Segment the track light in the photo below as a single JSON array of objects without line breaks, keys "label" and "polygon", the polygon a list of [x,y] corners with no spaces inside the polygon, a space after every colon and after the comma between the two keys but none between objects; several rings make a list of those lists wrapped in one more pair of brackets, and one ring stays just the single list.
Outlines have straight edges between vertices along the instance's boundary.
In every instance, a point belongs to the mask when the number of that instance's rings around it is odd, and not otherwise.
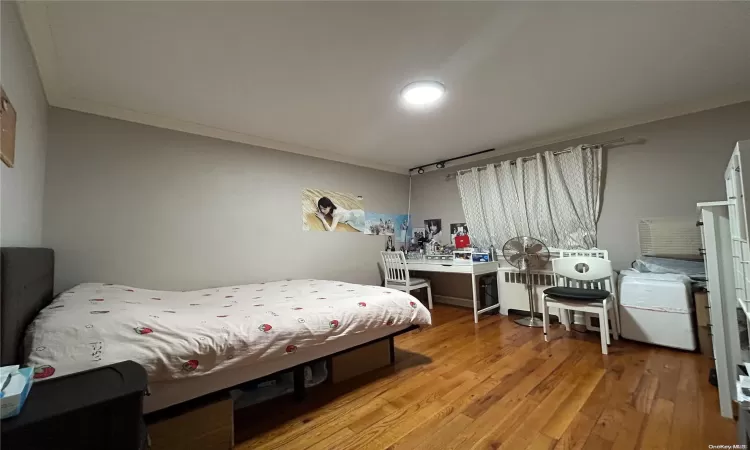
[{"label": "track light", "polygon": [[425,172],[423,168],[421,166],[417,171],[418,174],[423,174]]},{"label": "track light", "polygon": [[436,163],[435,166],[437,169],[441,169],[445,168],[445,162],[438,162],[440,163]]}]

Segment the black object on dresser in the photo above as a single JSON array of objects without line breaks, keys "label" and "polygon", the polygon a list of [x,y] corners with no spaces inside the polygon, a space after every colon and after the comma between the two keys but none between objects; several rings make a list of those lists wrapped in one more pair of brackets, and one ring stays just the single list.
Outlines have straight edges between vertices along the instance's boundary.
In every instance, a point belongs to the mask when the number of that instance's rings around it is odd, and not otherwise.
[{"label": "black object on dresser", "polygon": [[146,448],[147,435],[142,413],[144,396],[147,386],[147,374],[143,367],[131,360],[34,384],[20,414],[15,417],[3,419],[0,425],[2,450],[52,450],[56,449],[97,450],[140,450]]}]

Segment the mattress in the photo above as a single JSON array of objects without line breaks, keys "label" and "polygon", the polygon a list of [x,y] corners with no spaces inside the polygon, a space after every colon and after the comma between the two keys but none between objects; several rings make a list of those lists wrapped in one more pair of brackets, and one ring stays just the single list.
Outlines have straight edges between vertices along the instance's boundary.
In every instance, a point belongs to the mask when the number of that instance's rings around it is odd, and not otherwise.
[{"label": "mattress", "polygon": [[430,312],[412,296],[394,289],[322,280],[287,280],[277,282],[227,287],[187,292],[156,291],[111,284],[81,284],[61,294],[39,314],[27,331],[26,348],[31,350],[26,363],[35,366],[35,378],[40,381],[126,360],[136,361],[147,370],[151,393],[172,391],[167,386],[173,383],[184,395],[171,395],[177,399],[146,403],[149,411],[196,396],[262,376],[399,331],[411,325],[430,325]]}]

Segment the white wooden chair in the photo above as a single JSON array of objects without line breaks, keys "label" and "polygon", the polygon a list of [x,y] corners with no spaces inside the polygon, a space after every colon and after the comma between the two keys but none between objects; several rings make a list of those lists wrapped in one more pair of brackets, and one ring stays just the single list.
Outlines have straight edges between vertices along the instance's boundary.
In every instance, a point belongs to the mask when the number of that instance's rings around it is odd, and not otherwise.
[{"label": "white wooden chair", "polygon": [[[587,250],[577,249],[553,249],[559,254],[558,258],[573,257],[597,257],[605,260],[609,260],[608,251],[601,249],[591,249]],[[588,316],[584,315],[584,320],[587,330],[599,332],[600,331],[599,327],[593,326]],[[619,313],[619,307],[615,309],[617,322],[618,331],[621,327]],[[570,320],[570,318],[567,314],[566,310],[566,317],[563,319]],[[611,294],[615,295],[616,287]],[[563,321],[562,316],[559,320]]]},{"label": "white wooden chair", "polygon": [[381,251],[381,255],[383,264],[385,283],[385,287],[395,289],[409,293],[413,290],[416,290],[427,287],[428,305],[429,309],[433,308],[430,280],[410,277],[406,262],[405,254],[401,251],[395,252]]},{"label": "white wooden chair", "polygon": [[[561,319],[567,331],[571,330],[567,311],[570,310],[599,314],[602,354],[608,354],[607,346],[611,343],[610,332],[616,341],[619,337],[619,314],[614,291],[614,281],[611,261],[596,257],[581,257],[575,256],[553,259],[552,263],[556,286],[545,290],[543,301],[543,322],[545,341],[548,341],[549,321],[549,307],[559,308]],[[610,309],[614,312],[612,324],[610,328]]]}]

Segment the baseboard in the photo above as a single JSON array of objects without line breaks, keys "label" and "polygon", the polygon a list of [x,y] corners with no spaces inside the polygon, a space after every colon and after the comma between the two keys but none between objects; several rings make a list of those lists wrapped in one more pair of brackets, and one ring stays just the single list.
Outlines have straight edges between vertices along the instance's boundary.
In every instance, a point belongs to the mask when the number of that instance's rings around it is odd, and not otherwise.
[{"label": "baseboard", "polygon": [[433,301],[436,303],[441,303],[445,304],[473,309],[473,300],[471,299],[461,298],[448,296],[436,295],[433,294]]}]

